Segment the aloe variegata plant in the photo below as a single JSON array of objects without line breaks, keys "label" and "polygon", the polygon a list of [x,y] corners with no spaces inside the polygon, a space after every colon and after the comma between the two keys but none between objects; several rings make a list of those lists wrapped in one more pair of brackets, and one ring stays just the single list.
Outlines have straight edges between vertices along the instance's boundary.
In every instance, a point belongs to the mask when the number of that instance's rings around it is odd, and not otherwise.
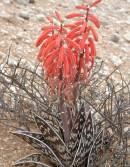
[{"label": "aloe variegata plant", "polygon": [[[55,14],[55,18],[48,16],[47,18],[50,23],[48,26],[43,27],[43,31],[36,43],[36,46],[41,46],[39,51],[38,58],[42,63],[43,68],[44,72],[44,79],[47,81],[51,91],[51,95],[56,94],[59,98],[59,107],[62,113],[61,116],[63,127],[65,130],[65,137],[67,141],[70,134],[70,130],[72,127],[72,116],[73,118],[71,110],[73,110],[73,115],[75,115],[76,110],[77,106],[76,101],[78,94],[78,88],[82,82],[86,84],[89,82],[89,77],[91,70],[93,66],[96,53],[95,41],[97,41],[98,37],[97,33],[95,29],[100,27],[100,23],[97,17],[91,13],[91,9],[97,5],[101,0],[95,0],[92,2],[85,0],[84,4],[76,6],[77,10],[82,11],[82,13],[80,12],[71,13],[66,16],[66,20],[62,18],[61,14],[56,11]],[[64,111],[66,110],[63,105],[65,101],[71,105],[71,109],[68,111]],[[67,21],[73,19],[72,23],[68,23]],[[67,125],[67,119],[69,123]]]},{"label": "aloe variegata plant", "polygon": [[[51,91],[51,95],[56,93],[59,98],[58,111],[61,122],[62,127],[62,131],[59,125],[56,129],[52,127],[53,123],[49,124],[45,119],[38,116],[39,115],[34,114],[34,119],[41,133],[34,133],[22,131],[12,133],[22,138],[31,145],[35,148],[39,150],[38,153],[30,155],[16,162],[16,166],[22,165],[26,165],[30,164],[35,166],[50,167],[96,167],[96,161],[100,158],[99,153],[104,152],[103,143],[103,131],[101,128],[95,135],[91,112],[87,113],[84,105],[80,106],[80,111],[76,100],[78,97],[77,91],[81,82],[87,83],[91,70],[93,66],[96,53],[95,41],[98,41],[98,37],[97,33],[95,29],[100,27],[100,23],[97,17],[91,13],[91,8],[95,7],[101,0],[95,0],[91,3],[87,0],[85,0],[85,4],[80,5],[76,6],[76,10],[81,10],[82,12],[69,13],[66,17],[67,20],[72,19],[76,19],[71,23],[66,23],[59,12],[55,11],[55,16],[56,22],[51,16],[47,17],[50,23],[48,26],[43,27],[43,31],[36,43],[36,47],[41,46],[40,51],[38,55],[38,59],[42,62],[44,73],[44,79],[48,82]],[[64,104],[68,100],[72,105],[66,108]]]}]

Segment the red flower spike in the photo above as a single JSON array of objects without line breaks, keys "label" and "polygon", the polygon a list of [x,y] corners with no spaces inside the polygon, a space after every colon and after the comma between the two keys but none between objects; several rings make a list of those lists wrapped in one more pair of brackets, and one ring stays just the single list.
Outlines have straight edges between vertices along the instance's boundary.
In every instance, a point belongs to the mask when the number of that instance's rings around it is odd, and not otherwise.
[{"label": "red flower spike", "polygon": [[78,13],[72,13],[70,14],[69,14],[65,17],[68,19],[74,18],[77,17],[84,17],[84,14]]},{"label": "red flower spike", "polygon": [[101,27],[100,26],[100,23],[96,16],[94,16],[94,15],[89,13],[88,17],[88,21],[89,20],[94,23],[97,28]]},{"label": "red flower spike", "polygon": [[59,21],[59,22],[63,22],[63,20],[61,14],[59,12],[55,11],[55,14],[56,16]]},{"label": "red flower spike", "polygon": [[[98,36],[96,31],[93,26],[89,26],[89,21],[98,28],[100,27],[100,23],[96,16],[90,13],[89,9],[97,5],[101,0],[93,0],[92,4],[89,0],[84,1],[87,2],[86,6],[81,4],[75,7],[80,10],[84,10],[84,13],[72,13],[67,15],[66,18],[70,19],[73,18],[77,20],[69,24],[62,24],[63,20],[59,12],[55,12],[56,19],[61,23],[61,26],[57,25],[53,22],[53,18],[47,17],[51,25],[43,28],[43,32],[38,39],[36,43],[36,47],[37,46],[41,45],[40,51],[38,57],[39,60],[42,61],[44,70],[45,70],[46,80],[48,81],[53,93],[54,93],[55,89],[60,96],[61,94],[63,89],[67,87],[71,84],[74,85],[77,80],[77,76],[81,80],[86,82],[91,71],[93,65],[96,52],[94,41],[98,41]],[[59,76],[61,76],[61,80],[60,81]],[[65,93],[64,96],[65,98]]]}]

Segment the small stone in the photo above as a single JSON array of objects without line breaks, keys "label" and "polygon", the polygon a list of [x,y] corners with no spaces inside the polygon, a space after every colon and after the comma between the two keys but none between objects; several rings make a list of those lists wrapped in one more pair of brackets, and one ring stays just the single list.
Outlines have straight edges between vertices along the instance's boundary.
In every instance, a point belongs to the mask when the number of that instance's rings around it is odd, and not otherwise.
[{"label": "small stone", "polygon": [[22,5],[27,5],[29,2],[29,0],[16,0],[16,2]]},{"label": "small stone", "polygon": [[112,54],[111,53],[110,58],[111,62],[115,65],[117,66],[121,64],[122,62],[121,58]]},{"label": "small stone", "polygon": [[109,25],[110,24],[106,21],[102,21],[101,24],[101,25],[105,27]]},{"label": "small stone", "polygon": [[124,34],[124,37],[127,42],[130,42],[130,32],[126,32],[128,33]]},{"label": "small stone", "polygon": [[19,17],[24,18],[22,19],[29,20],[30,18],[29,13],[27,12],[21,12],[20,14],[19,12]]},{"label": "small stone", "polygon": [[102,75],[106,76],[109,75],[110,71],[108,66],[104,66],[100,71],[99,73]]},{"label": "small stone", "polygon": [[37,16],[37,20],[41,21],[45,21],[45,16],[42,14],[38,14]]},{"label": "small stone", "polygon": [[29,4],[30,3],[34,4],[35,2],[35,0],[29,0]]},{"label": "small stone", "polygon": [[4,35],[8,35],[8,31],[4,29],[1,29],[0,32]]},{"label": "small stone", "polygon": [[119,41],[119,35],[115,34],[114,33],[111,37],[111,41],[115,43],[118,43]]},{"label": "small stone", "polygon": [[124,130],[124,132],[128,132],[129,131],[129,127],[125,127]]},{"label": "small stone", "polygon": [[2,1],[6,4],[11,4],[12,2],[12,0],[4,0]]},{"label": "small stone", "polygon": [[13,58],[9,58],[8,61],[8,65],[12,67],[17,65],[19,63]]}]

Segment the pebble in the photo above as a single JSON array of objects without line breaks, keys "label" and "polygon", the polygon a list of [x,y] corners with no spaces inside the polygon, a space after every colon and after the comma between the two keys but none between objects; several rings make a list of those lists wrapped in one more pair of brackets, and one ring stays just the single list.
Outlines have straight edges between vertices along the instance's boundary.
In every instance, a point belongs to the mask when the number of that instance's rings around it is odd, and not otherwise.
[{"label": "pebble", "polygon": [[119,41],[119,35],[117,34],[113,34],[111,37],[111,41],[115,43],[118,43]]},{"label": "pebble", "polygon": [[110,71],[110,70],[108,66],[103,66],[103,67],[99,73],[105,76],[109,75]]},{"label": "pebble", "polygon": [[12,3],[12,0],[4,0],[2,1],[6,4],[8,4]]},{"label": "pebble", "polygon": [[117,56],[116,56],[113,54],[111,54],[110,57],[111,62],[115,65],[117,66],[121,64],[122,62],[121,58]]},{"label": "pebble", "polygon": [[45,21],[46,20],[44,15],[43,14],[39,14],[35,17],[37,17],[37,20],[41,21]]},{"label": "pebble", "polygon": [[21,12],[20,14],[19,12],[19,17],[23,18],[25,20],[29,20],[30,18],[29,12]]},{"label": "pebble", "polygon": [[102,21],[101,24],[103,27],[106,27],[110,24],[106,21]]},{"label": "pebble", "polygon": [[8,65],[12,67],[15,66],[17,66],[18,62],[18,61],[12,58],[9,58],[8,61]]},{"label": "pebble", "polygon": [[31,4],[35,3],[35,0],[30,0],[29,3],[33,3]]},{"label": "pebble", "polygon": [[1,29],[0,32],[4,35],[8,35],[8,31],[4,29]]}]

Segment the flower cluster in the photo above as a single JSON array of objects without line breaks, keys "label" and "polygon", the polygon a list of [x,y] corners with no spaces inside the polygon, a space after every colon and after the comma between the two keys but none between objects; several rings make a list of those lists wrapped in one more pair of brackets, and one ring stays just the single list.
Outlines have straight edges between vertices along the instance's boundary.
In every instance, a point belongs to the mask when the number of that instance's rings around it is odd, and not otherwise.
[{"label": "flower cluster", "polygon": [[96,54],[95,44],[94,41],[98,41],[98,36],[96,31],[94,27],[98,28],[100,27],[100,23],[96,16],[91,13],[90,9],[98,4],[102,0],[95,0],[91,3],[89,3],[89,0],[84,0],[86,4],[83,4],[75,7],[82,12],[71,13],[66,16],[67,20],[74,19],[73,23],[66,23],[58,11],[55,12],[55,18],[47,17],[49,22],[49,26],[45,26],[42,33],[36,42],[36,46],[41,46],[38,56],[38,59],[42,62],[46,77],[52,89],[58,85],[57,88],[61,91],[63,87],[65,88],[66,86],[82,80],[86,81],[87,80],[91,70],[94,63],[94,59]]}]

